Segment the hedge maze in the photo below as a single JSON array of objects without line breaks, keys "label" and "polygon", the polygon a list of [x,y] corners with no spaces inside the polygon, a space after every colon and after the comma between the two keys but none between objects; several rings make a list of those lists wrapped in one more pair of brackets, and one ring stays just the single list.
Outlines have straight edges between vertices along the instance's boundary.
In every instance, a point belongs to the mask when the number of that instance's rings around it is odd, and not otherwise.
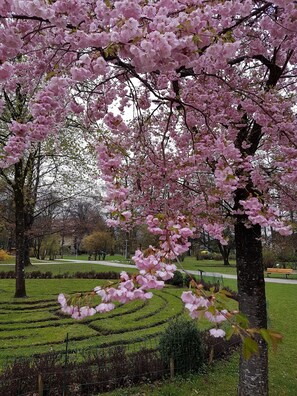
[{"label": "hedge maze", "polygon": [[183,306],[180,299],[181,290],[173,287],[167,287],[161,291],[154,291],[154,297],[147,301],[136,301],[123,305],[119,305],[111,312],[94,316],[80,321],[76,321],[61,314],[57,300],[57,296],[60,291],[64,291],[68,293],[79,290],[79,283],[82,290],[89,290],[103,281],[94,280],[83,280],[79,281],[71,280],[41,280],[28,280],[27,284],[32,289],[31,296],[27,299],[12,299],[14,284],[12,280],[0,280],[0,364],[4,365],[17,357],[25,357],[52,351],[61,351],[65,349],[65,340],[68,333],[69,337],[69,348],[77,350],[92,347],[105,347],[113,345],[134,344],[151,337],[153,339],[162,332],[170,320],[183,314]]}]

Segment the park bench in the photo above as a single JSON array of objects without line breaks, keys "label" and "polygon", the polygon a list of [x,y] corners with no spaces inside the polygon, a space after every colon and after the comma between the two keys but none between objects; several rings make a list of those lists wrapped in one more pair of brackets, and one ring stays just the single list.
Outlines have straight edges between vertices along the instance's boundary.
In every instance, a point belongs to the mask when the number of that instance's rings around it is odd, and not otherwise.
[{"label": "park bench", "polygon": [[269,277],[269,274],[282,274],[286,275],[286,279],[288,276],[293,274],[293,269],[276,268],[267,268],[266,273],[267,271],[267,277]]}]

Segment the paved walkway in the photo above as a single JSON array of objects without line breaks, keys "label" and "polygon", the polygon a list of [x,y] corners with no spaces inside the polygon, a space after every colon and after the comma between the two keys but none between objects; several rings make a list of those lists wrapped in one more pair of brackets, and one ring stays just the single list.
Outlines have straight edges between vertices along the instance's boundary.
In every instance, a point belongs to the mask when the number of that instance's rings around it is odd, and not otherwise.
[{"label": "paved walkway", "polygon": [[[103,261],[87,261],[87,263],[94,264],[109,266],[114,267],[131,268],[135,268],[135,265],[125,264],[113,262]],[[292,284],[296,284],[297,286],[297,280],[292,279],[270,278],[265,278],[265,282],[270,283]],[[203,272],[204,277],[205,276],[216,277],[222,277],[228,279],[237,279],[237,276],[235,275],[226,274],[209,272]],[[59,260],[64,262],[66,261],[80,263],[86,263],[86,261],[84,260],[75,260],[61,259]],[[188,273],[195,275],[200,275],[200,272],[198,271],[187,270]]]},{"label": "paved walkway", "polygon": [[[42,265],[57,265],[62,264],[67,262],[84,263],[107,266],[109,267],[126,268],[136,268],[135,265],[127,264],[123,264],[118,262],[100,261],[94,261],[64,259],[60,259],[58,261],[40,262],[35,264]],[[264,281],[268,283],[291,284],[297,284],[297,280],[295,279],[268,278],[266,277]],[[230,279],[237,279],[236,275],[218,273],[208,272],[203,272],[203,275],[212,277]],[[187,270],[188,273],[195,275],[200,275],[200,272],[198,271]],[[13,264],[0,264],[1,265],[15,265]]]}]

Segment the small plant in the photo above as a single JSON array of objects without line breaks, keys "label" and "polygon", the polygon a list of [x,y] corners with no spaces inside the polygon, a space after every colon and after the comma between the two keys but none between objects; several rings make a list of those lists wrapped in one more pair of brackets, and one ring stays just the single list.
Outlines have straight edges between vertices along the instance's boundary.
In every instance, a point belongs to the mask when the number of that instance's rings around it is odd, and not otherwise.
[{"label": "small plant", "polygon": [[182,273],[179,271],[175,271],[173,277],[167,281],[165,282],[168,284],[170,284],[174,286],[183,287],[184,281]]},{"label": "small plant", "polygon": [[[283,247],[277,254],[277,260],[281,262],[281,263],[287,263],[296,261],[296,256],[294,248],[290,247]],[[284,268],[286,266],[283,264]]]},{"label": "small plant", "polygon": [[272,249],[264,248],[263,251],[263,265],[266,270],[269,267],[274,267],[277,261],[277,258],[275,253]]},{"label": "small plant", "polygon": [[1,249],[0,250],[0,261],[4,261],[10,258],[11,257],[5,250]]},{"label": "small plant", "polygon": [[200,250],[202,251],[197,252],[196,257],[197,260],[207,260],[212,259],[212,255],[209,251],[205,250]]},{"label": "small plant", "polygon": [[215,260],[219,261],[223,259],[221,254],[219,253],[213,253],[212,255],[212,259]]},{"label": "small plant", "polygon": [[173,364],[175,373],[180,374],[185,373],[190,371],[194,372],[198,372],[201,368],[205,361],[202,343],[202,335],[196,326],[195,322],[179,318],[170,323],[168,327],[161,337],[159,346],[162,360],[166,368],[169,369]]}]

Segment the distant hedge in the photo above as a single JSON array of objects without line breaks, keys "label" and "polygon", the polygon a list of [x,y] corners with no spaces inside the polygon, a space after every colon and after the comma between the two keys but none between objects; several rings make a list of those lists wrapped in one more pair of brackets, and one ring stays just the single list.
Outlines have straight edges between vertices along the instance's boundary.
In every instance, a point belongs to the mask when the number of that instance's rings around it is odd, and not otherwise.
[{"label": "distant hedge", "polygon": [[[113,271],[99,272],[92,271],[86,272],[76,272],[72,274],[67,272],[59,274],[54,274],[50,271],[44,272],[37,270],[36,271],[26,272],[26,279],[69,279],[73,278],[90,279],[119,279],[120,275],[119,273]],[[15,271],[0,271],[0,279],[15,279],[16,275]]]}]

